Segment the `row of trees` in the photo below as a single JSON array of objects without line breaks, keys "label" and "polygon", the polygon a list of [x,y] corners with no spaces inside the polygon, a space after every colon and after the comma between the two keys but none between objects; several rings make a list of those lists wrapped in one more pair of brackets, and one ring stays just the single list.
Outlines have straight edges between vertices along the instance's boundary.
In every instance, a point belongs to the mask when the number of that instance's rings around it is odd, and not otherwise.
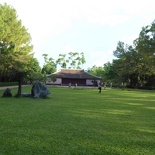
[{"label": "row of trees", "polygon": [[48,54],[43,54],[44,60],[45,61],[44,65],[42,69],[42,73],[49,74],[50,74],[56,71],[58,67],[62,68],[66,68],[71,69],[69,68],[77,69],[81,69],[83,64],[86,62],[83,51],[82,53],[75,52],[71,52],[67,54],[59,54],[59,58],[56,60],[55,61],[52,57],[48,58]]},{"label": "row of trees", "polygon": [[112,63],[107,62],[109,63],[104,64],[103,68],[101,67],[97,67],[93,66],[93,67],[88,69],[88,72],[93,73],[95,72],[95,75],[101,76],[103,81],[112,82],[118,85],[127,85],[128,87],[137,88],[155,88],[155,22],[151,23],[153,24],[143,27],[140,32],[139,37],[133,41],[133,45],[128,45],[123,42],[119,41],[117,45],[116,49],[113,53],[116,58],[117,59],[114,59]]}]

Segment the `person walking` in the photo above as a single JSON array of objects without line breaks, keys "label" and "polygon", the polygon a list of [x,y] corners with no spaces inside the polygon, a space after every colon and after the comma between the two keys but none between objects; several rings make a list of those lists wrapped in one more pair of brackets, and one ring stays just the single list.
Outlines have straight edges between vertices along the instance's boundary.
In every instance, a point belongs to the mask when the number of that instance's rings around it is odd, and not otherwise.
[{"label": "person walking", "polygon": [[98,84],[99,93],[101,93],[102,88],[100,84]]}]

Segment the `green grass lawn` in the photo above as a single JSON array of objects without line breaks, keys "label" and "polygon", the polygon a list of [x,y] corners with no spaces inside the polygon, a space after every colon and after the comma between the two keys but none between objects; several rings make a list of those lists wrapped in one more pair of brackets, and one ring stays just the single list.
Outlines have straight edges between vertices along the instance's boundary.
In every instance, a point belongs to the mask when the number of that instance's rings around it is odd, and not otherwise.
[{"label": "green grass lawn", "polygon": [[[50,89],[51,93],[46,99],[18,98],[0,98],[0,155],[32,155],[36,154],[45,155],[49,154],[54,155],[155,155],[155,91],[149,91],[110,89],[103,90],[101,94],[99,94],[97,89],[75,89],[51,87]],[[23,87],[23,93],[30,92],[31,87]],[[17,93],[17,89],[11,89],[13,94]],[[2,96],[3,92],[1,89],[0,96]]]}]

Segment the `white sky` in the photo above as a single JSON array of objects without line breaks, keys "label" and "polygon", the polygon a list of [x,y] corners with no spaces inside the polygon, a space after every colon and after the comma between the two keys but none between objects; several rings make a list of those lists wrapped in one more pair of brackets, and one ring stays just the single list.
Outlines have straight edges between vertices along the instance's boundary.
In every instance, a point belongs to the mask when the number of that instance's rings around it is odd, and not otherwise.
[{"label": "white sky", "polygon": [[51,58],[57,59],[59,54],[62,54],[72,52],[84,52],[87,64],[83,65],[84,69],[88,69],[88,67],[92,67],[94,65],[98,66],[102,66],[109,61],[111,62],[113,58],[113,52],[116,48],[118,41],[122,41],[130,45],[132,45],[133,40],[137,38],[142,27],[146,26],[151,24],[155,18],[155,0],[87,0],[22,0],[0,0],[1,5],[5,2],[15,8],[19,17],[22,21],[24,26],[28,29],[28,31],[31,35],[34,48],[35,57],[39,60],[41,66],[43,65],[44,61],[42,54],[47,53]]}]

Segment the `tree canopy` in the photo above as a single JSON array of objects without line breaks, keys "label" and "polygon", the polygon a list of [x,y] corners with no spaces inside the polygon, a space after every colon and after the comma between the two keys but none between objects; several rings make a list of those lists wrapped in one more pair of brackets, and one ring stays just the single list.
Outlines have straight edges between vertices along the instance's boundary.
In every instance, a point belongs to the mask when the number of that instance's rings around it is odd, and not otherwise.
[{"label": "tree canopy", "polygon": [[61,67],[62,68],[67,68],[80,69],[82,68],[84,63],[86,63],[85,56],[84,58],[84,54],[82,51],[81,53],[77,52],[69,52],[68,55],[64,54],[59,54],[59,57],[56,62],[58,66],[59,64]]},{"label": "tree canopy", "polygon": [[113,51],[113,53],[116,58],[110,64],[109,62],[103,65],[102,69],[100,67],[92,66],[94,67],[88,69],[89,72],[95,75],[98,75],[98,72],[101,71],[100,74],[102,78],[103,81],[112,82],[114,82],[117,86],[124,84],[128,86],[128,87],[137,88],[155,88],[155,82],[154,84],[155,78],[155,21],[150,24],[142,28],[142,29],[139,34],[139,37],[133,41],[133,45],[128,45],[121,41],[120,40],[117,44],[116,50]]},{"label": "tree canopy", "polygon": [[82,68],[84,63],[86,63],[85,56],[84,58],[84,54],[82,51],[81,53],[77,52],[70,52],[67,54],[59,54],[59,56],[57,60],[54,60],[52,57],[48,58],[48,54],[44,54],[42,55],[44,58],[45,63],[44,64],[42,70],[43,73],[50,74],[54,72],[58,67],[62,68],[75,69],[80,69]]},{"label": "tree canopy", "polygon": [[21,90],[21,81],[24,74],[29,71],[32,66],[33,52],[32,54],[33,47],[31,44],[31,37],[26,28],[22,24],[22,22],[18,17],[15,9],[5,3],[4,5],[0,5],[0,33],[0,63],[1,61],[0,68],[0,75],[1,77],[8,76],[12,73],[14,73],[18,79],[19,85],[18,93],[20,96]]},{"label": "tree canopy", "polygon": [[42,56],[44,57],[44,61],[45,61],[42,69],[42,73],[46,74],[50,74],[56,71],[56,64],[53,58],[52,57],[48,58],[48,54],[43,54]]},{"label": "tree canopy", "polygon": [[113,66],[117,69],[116,76],[119,82],[125,82],[131,87],[151,87],[155,86],[154,79],[155,81],[155,22],[151,23],[153,24],[143,27],[139,34],[139,37],[133,41],[133,45],[132,46],[126,45],[122,42],[118,42],[116,50],[114,52],[114,56],[118,57],[117,58],[116,60],[113,60]]}]

